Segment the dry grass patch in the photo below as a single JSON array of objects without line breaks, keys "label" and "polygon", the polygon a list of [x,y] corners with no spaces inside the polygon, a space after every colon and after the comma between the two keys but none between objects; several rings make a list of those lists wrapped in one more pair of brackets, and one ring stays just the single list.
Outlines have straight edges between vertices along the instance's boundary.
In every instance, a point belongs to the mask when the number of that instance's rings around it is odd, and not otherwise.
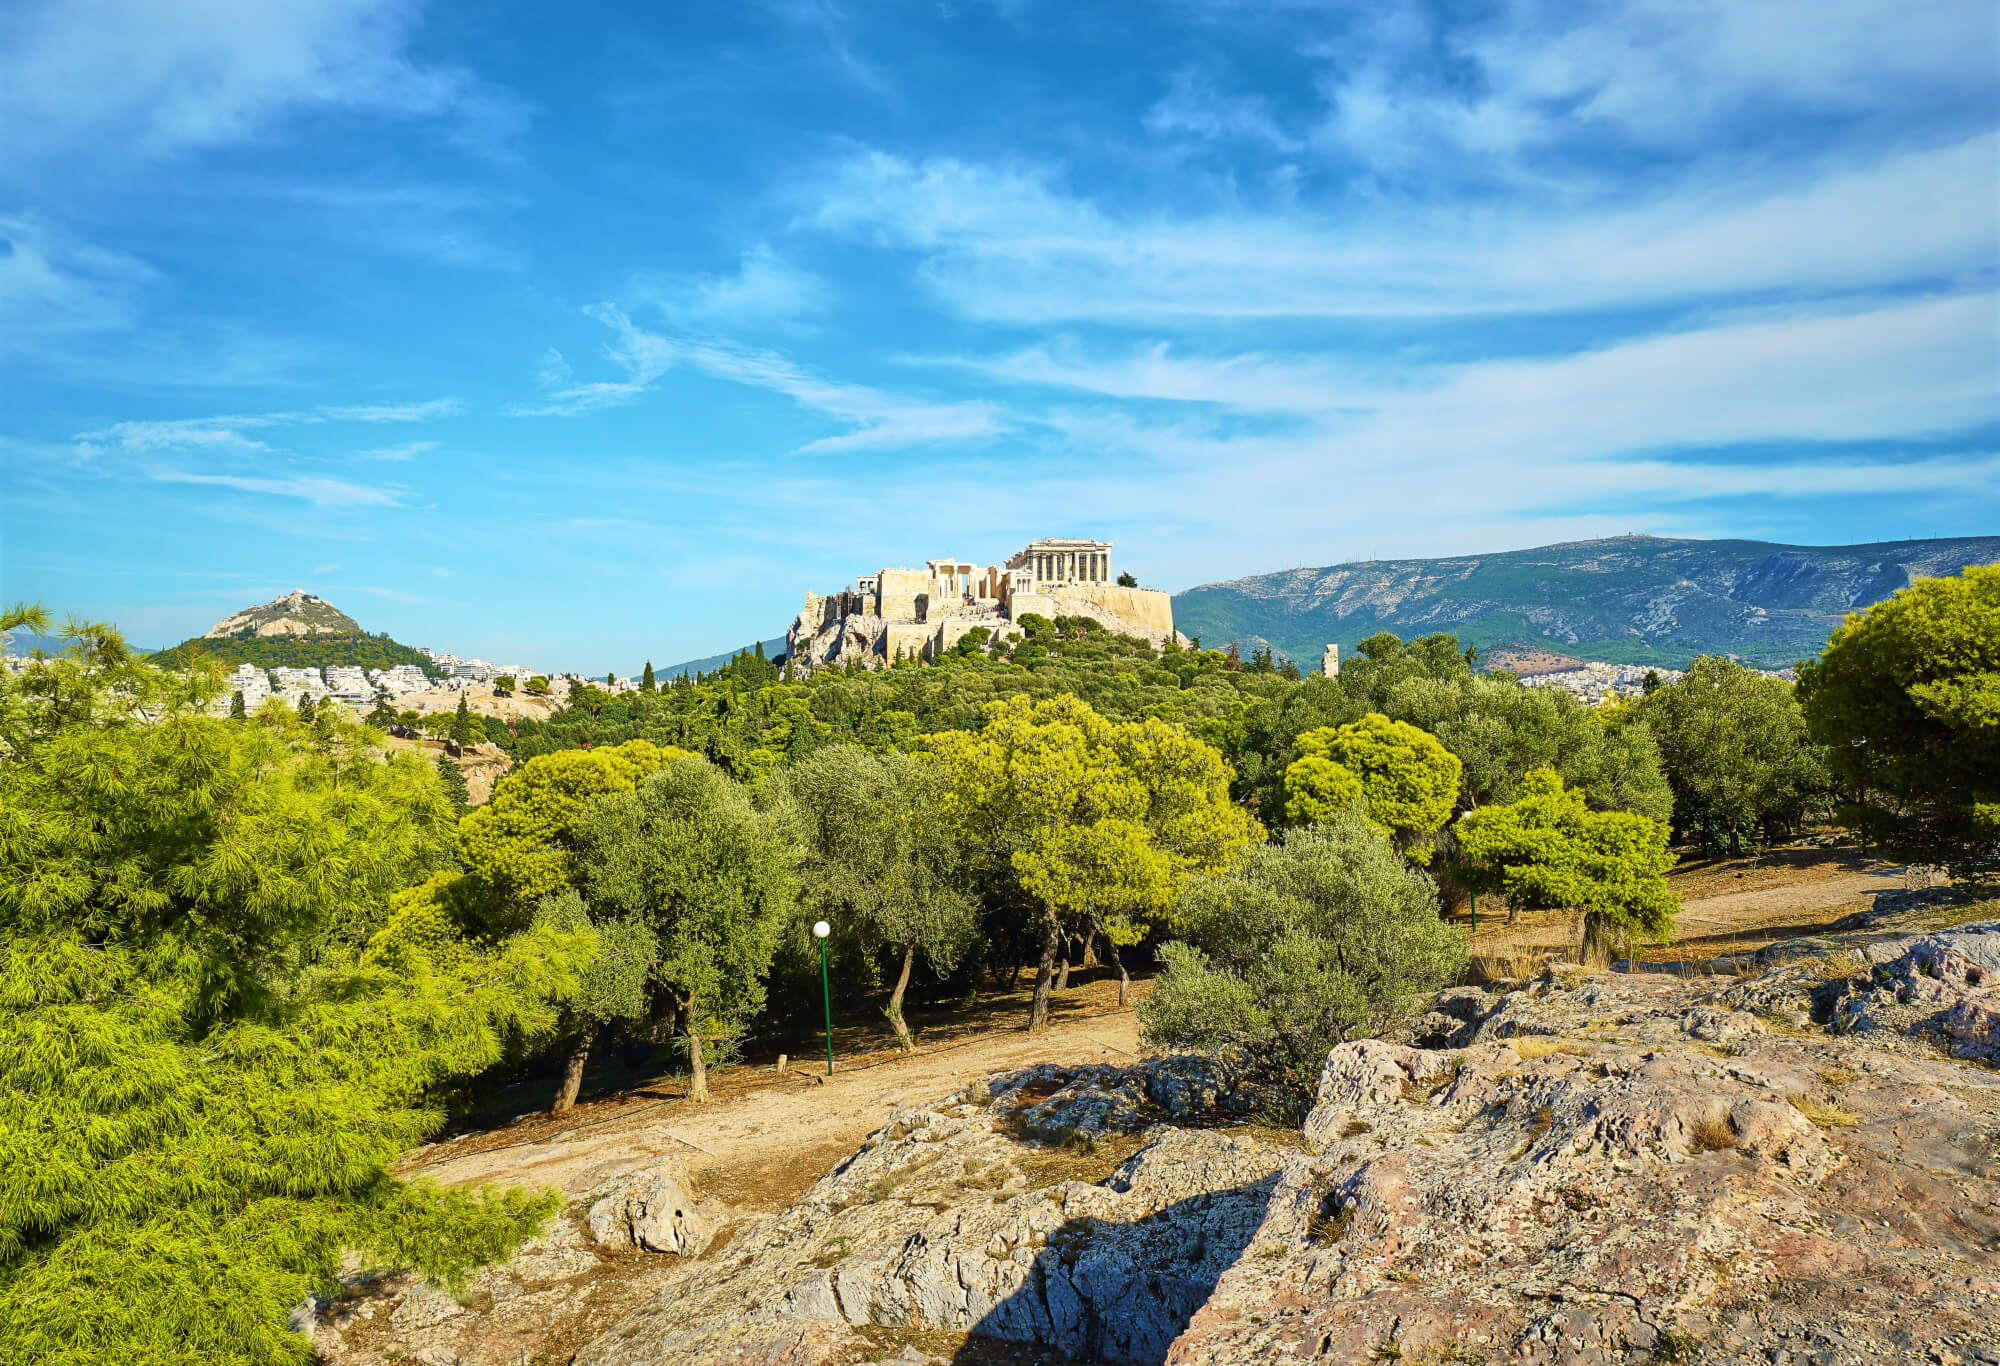
[{"label": "dry grass patch", "polygon": [[1809,1096],[1799,1095],[1790,1098],[1795,1108],[1814,1124],[1822,1128],[1853,1127],[1859,1123],[1859,1117],[1830,1101],[1822,1101]]},{"label": "dry grass patch", "polygon": [[1861,1074],[1841,1068],[1830,1068],[1816,1072],[1817,1079],[1825,1086],[1832,1090],[1836,1091],[1860,1079]]},{"label": "dry grass patch", "polygon": [[1142,1133],[1103,1136],[1092,1142],[1027,1147],[1013,1156],[1014,1164],[1026,1178],[1031,1189],[1042,1189],[1070,1179],[1100,1186],[1122,1163],[1144,1146],[1147,1140]]},{"label": "dry grass patch", "polygon": [[1694,1126],[1691,1132],[1691,1145],[1694,1152],[1705,1152],[1732,1149],[1737,1146],[1738,1136],[1730,1119],[1725,1116],[1706,1116]]}]

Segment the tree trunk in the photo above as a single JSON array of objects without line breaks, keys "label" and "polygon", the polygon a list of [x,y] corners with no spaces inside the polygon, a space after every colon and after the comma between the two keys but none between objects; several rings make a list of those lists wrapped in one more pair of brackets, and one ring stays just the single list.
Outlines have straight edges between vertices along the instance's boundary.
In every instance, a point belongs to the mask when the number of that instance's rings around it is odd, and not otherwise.
[{"label": "tree trunk", "polygon": [[573,1107],[579,1092],[595,1031],[594,1027],[585,1026],[573,1040],[564,1064],[563,1072],[550,1114],[559,1115],[566,1113]]},{"label": "tree trunk", "polygon": [[1127,1005],[1130,981],[1128,973],[1123,964],[1118,945],[1107,934],[1106,941],[1106,948],[1108,959],[1119,975],[1119,986],[1117,1004],[1121,1009]]},{"label": "tree trunk", "polygon": [[900,973],[888,1002],[886,1014],[894,1029],[901,1047],[907,1052],[915,1052],[914,1042],[903,1016],[902,1005],[912,970],[914,955],[914,945],[905,947]]},{"label": "tree trunk", "polygon": [[1097,939],[1096,931],[1092,931],[1085,939],[1079,966],[1084,969],[1101,966],[1095,950]]},{"label": "tree trunk", "polygon": [[1054,965],[1061,937],[1060,928],[1053,916],[1045,916],[1045,936],[1034,988],[1029,1026],[1029,1033],[1041,1033],[1047,1028],[1051,990],[1054,978]]},{"label": "tree trunk", "polygon": [[1055,990],[1067,990],[1071,968],[1069,945],[1065,938],[1060,968],[1055,985]]},{"label": "tree trunk", "polygon": [[708,1102],[711,1098],[707,1083],[706,1068],[703,1047],[693,997],[687,997],[681,1003],[690,1070],[690,1085],[689,1100],[696,1102]]}]

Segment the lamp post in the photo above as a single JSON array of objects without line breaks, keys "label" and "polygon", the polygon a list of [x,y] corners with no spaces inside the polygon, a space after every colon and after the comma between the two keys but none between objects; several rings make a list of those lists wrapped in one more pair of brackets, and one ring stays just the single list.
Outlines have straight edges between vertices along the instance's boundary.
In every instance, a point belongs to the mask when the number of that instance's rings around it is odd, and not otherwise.
[{"label": "lamp post", "polygon": [[819,940],[822,956],[822,980],[825,1011],[827,1058],[827,1074],[830,1079],[833,1073],[833,1048],[827,942],[832,928],[826,920],[820,920],[813,925],[813,934]]}]

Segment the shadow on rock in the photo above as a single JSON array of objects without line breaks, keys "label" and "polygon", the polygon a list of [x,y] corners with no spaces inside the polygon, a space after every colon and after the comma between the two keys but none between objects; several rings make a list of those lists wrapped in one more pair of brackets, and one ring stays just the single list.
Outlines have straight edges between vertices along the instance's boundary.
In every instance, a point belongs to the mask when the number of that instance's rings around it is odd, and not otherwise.
[{"label": "shadow on rock", "polygon": [[1026,1258],[1027,1276],[1015,1291],[995,1305],[970,1328],[973,1341],[954,1360],[962,1366],[986,1362],[976,1338],[1043,1345],[1081,1360],[1160,1366],[1171,1345],[1253,1238],[1278,1177],[1275,1172],[1258,1180],[1178,1201],[1128,1224],[1086,1215],[1066,1221],[1036,1251],[989,1249],[1000,1257]]}]

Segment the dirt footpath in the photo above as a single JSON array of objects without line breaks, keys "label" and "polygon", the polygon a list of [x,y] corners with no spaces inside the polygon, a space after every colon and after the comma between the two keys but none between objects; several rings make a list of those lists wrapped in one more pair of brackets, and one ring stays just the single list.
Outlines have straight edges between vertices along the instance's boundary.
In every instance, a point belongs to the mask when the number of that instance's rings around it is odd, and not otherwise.
[{"label": "dirt footpath", "polygon": [[824,1059],[803,1058],[784,1075],[769,1067],[731,1069],[729,1093],[703,1106],[674,1096],[645,1101],[643,1091],[571,1112],[576,1123],[560,1129],[540,1118],[515,1125],[534,1136],[510,1142],[507,1129],[477,1134],[414,1152],[403,1168],[453,1185],[480,1182],[560,1188],[575,1197],[644,1157],[674,1152],[686,1158],[698,1186],[740,1209],[775,1209],[789,1202],[882,1123],[898,1104],[938,1097],[994,1072],[1038,1063],[1116,1062],[1135,1054],[1139,1047],[1136,1015],[1115,1008],[1115,982],[1102,981],[1072,988],[1066,1009],[1043,1035],[1030,1036],[1017,1026],[927,1047],[912,1055],[876,1053],[824,1077]]}]

